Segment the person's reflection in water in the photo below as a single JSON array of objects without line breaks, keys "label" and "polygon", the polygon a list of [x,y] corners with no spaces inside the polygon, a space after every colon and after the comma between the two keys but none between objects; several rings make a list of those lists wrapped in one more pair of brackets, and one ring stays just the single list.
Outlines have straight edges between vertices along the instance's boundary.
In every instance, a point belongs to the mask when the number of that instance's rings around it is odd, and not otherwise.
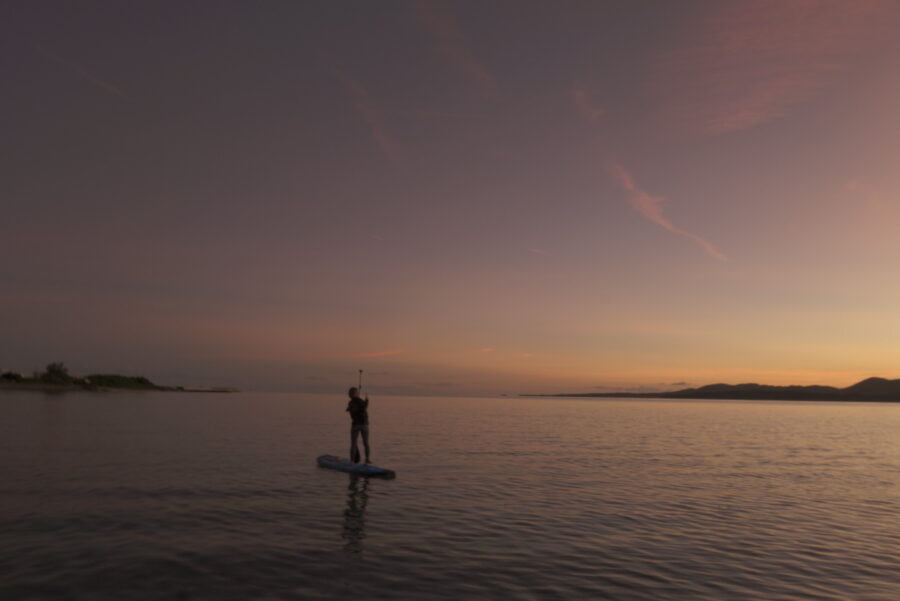
[{"label": "person's reflection in water", "polygon": [[355,474],[350,474],[350,480],[348,488],[347,506],[344,511],[344,526],[342,534],[342,538],[346,541],[345,550],[354,553],[361,553],[363,546],[363,540],[365,536],[365,512],[368,499],[368,493],[369,479]]}]

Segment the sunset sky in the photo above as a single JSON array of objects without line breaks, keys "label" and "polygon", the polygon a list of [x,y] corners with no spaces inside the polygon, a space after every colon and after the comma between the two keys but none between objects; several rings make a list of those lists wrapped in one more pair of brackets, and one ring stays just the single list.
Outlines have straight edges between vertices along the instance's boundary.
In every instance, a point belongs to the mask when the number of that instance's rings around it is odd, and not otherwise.
[{"label": "sunset sky", "polygon": [[0,10],[3,129],[0,187],[0,367],[28,372],[62,360],[75,372],[137,373],[166,384],[221,384],[256,390],[340,392],[364,369],[375,393],[453,394],[674,389],[716,382],[848,385],[869,375],[900,378],[900,6],[888,0],[617,1],[297,2],[6,2]]}]

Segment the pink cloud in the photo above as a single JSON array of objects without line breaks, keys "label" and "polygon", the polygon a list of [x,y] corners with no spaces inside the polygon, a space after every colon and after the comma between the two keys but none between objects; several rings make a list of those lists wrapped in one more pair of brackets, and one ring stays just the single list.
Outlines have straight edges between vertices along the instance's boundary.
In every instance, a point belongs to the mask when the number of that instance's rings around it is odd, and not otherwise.
[{"label": "pink cloud", "polygon": [[652,195],[640,188],[631,175],[620,165],[610,161],[607,165],[607,170],[613,179],[628,195],[631,205],[648,220],[673,233],[687,237],[701,246],[711,256],[718,260],[724,261],[728,258],[712,244],[704,239],[692,233],[674,226],[665,216],[663,208],[664,198]]},{"label": "pink cloud", "polygon": [[653,89],[666,103],[662,113],[667,121],[706,133],[717,134],[751,128],[783,116],[793,107],[809,100],[817,93],[836,82],[880,37],[890,6],[888,0],[747,0],[740,2],[713,3],[711,11],[686,32],[687,41],[679,48],[666,54],[656,65]]},{"label": "pink cloud", "polygon": [[393,350],[379,351],[367,353],[363,353],[351,355],[353,357],[367,357],[372,358],[377,357],[390,356],[405,353],[407,349],[395,349]]},{"label": "pink cloud", "polygon": [[534,254],[545,256],[553,256],[551,253],[543,249],[537,248],[530,248],[529,251]]},{"label": "pink cloud", "polygon": [[432,35],[438,52],[452,65],[475,83],[489,98],[496,98],[499,92],[499,88],[495,78],[475,56],[469,47],[467,39],[456,18],[447,5],[431,0],[412,0],[411,5],[416,18]]},{"label": "pink cloud", "polygon": [[349,92],[353,95],[355,107],[359,115],[368,126],[376,143],[381,149],[396,166],[401,166],[401,153],[397,144],[389,132],[382,115],[370,98],[368,92],[363,86],[339,69],[333,69],[334,75]]},{"label": "pink cloud", "polygon": [[605,109],[593,103],[590,92],[582,86],[576,85],[571,90],[572,97],[575,105],[584,117],[591,123],[595,122],[606,113]]}]

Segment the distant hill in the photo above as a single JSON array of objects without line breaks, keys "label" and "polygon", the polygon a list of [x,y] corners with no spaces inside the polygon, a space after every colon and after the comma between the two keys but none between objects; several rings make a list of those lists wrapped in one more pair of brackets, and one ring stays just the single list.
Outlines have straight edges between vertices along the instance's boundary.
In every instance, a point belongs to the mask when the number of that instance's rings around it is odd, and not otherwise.
[{"label": "distant hill", "polygon": [[570,393],[539,395],[521,395],[528,396],[648,398],[718,399],[749,400],[773,400],[896,401],[900,402],[900,379],[890,380],[877,377],[872,377],[845,388],[818,385],[802,386],[797,385],[781,386],[763,385],[755,383],[745,383],[733,385],[720,383],[675,391],[656,393]]},{"label": "distant hill", "polygon": [[876,377],[872,377],[841,390],[848,394],[883,396],[897,395],[900,390],[900,380],[892,380]]}]

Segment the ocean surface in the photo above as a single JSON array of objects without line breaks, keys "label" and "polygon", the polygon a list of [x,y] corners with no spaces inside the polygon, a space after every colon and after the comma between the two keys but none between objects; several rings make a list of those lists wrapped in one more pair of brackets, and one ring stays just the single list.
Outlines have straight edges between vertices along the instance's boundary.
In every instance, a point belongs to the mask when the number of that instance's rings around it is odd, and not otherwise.
[{"label": "ocean surface", "polygon": [[897,601],[900,597],[900,404],[486,398],[482,399],[373,397],[370,409],[374,462],[397,471],[396,480],[361,479],[315,466],[318,454],[348,454],[349,421],[343,396],[271,394],[75,393],[0,392],[0,600],[115,600],[516,599]]}]

